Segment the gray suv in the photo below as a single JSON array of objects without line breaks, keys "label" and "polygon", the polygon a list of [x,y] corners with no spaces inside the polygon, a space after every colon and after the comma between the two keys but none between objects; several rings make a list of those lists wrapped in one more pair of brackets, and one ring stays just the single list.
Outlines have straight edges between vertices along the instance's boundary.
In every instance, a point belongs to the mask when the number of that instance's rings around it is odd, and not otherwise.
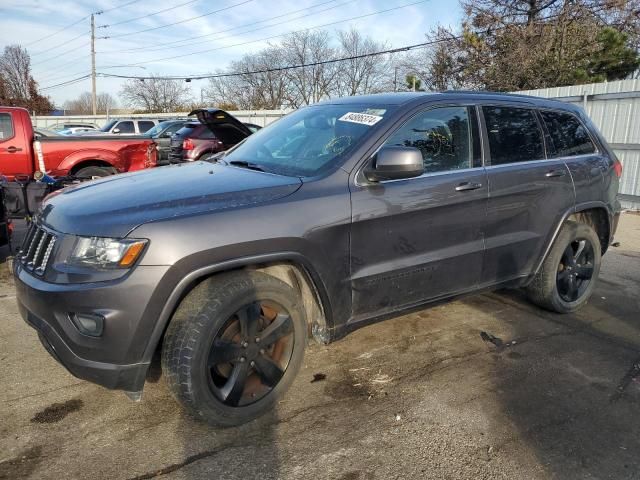
[{"label": "gray suv", "polygon": [[[536,98],[501,94],[454,92],[438,94],[405,93],[343,98],[304,108],[283,118],[211,160],[115,176],[68,188],[46,199],[14,264],[18,306],[26,322],[36,329],[45,348],[74,375],[140,399],[153,354],[160,353],[163,372],[174,395],[192,415],[219,425],[237,425],[259,416],[275,404],[298,372],[309,336],[327,344],[362,326],[430,303],[491,288],[523,287],[538,306],[562,314],[580,308],[592,294],[603,254],[613,240],[619,212],[617,194],[621,165],[582,110],[567,104]],[[235,133],[237,121],[220,110],[201,110],[198,115],[222,138]]]}]

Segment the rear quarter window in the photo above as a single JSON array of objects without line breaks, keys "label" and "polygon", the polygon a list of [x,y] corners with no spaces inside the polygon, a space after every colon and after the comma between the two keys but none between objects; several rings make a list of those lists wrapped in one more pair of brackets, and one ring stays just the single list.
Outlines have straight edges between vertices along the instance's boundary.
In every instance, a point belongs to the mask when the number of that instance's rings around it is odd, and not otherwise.
[{"label": "rear quarter window", "polygon": [[549,156],[553,158],[582,155],[587,154],[594,153],[596,149],[586,128],[579,119],[572,114],[563,112],[549,111],[541,111],[541,115],[553,144]]},{"label": "rear quarter window", "polygon": [[144,133],[146,132],[155,126],[155,123],[151,121],[139,121],[138,124],[139,131],[140,133]]},{"label": "rear quarter window", "polygon": [[14,132],[11,115],[8,113],[0,113],[0,142],[10,139],[14,136]]}]

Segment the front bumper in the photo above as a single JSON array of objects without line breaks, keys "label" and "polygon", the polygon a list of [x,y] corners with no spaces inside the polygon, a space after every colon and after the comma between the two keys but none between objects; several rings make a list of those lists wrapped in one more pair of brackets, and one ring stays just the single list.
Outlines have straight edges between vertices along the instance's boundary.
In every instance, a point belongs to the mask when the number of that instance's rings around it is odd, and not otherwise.
[{"label": "front bumper", "polygon": [[[144,316],[153,290],[166,270],[166,267],[137,267],[129,275],[116,281],[87,284],[52,284],[34,277],[17,260],[14,264],[17,303],[23,319],[38,332],[41,342],[48,352],[76,377],[113,389],[137,392],[142,390],[151,358],[144,358],[150,332],[155,325]],[[77,329],[69,317],[70,312],[97,313],[105,317],[104,333],[99,337],[86,336]]]}]

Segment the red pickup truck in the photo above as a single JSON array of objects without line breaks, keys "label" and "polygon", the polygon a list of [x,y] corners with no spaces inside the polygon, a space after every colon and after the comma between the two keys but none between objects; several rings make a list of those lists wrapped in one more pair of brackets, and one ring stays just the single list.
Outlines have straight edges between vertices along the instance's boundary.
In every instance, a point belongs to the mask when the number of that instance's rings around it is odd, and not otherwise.
[{"label": "red pickup truck", "polygon": [[25,174],[33,177],[34,172],[40,171],[54,177],[62,177],[72,175],[78,178],[92,178],[153,167],[157,165],[157,152],[155,142],[148,138],[137,138],[117,136],[35,137],[29,113],[26,109],[14,107],[0,107],[0,174],[12,181],[16,175]]}]

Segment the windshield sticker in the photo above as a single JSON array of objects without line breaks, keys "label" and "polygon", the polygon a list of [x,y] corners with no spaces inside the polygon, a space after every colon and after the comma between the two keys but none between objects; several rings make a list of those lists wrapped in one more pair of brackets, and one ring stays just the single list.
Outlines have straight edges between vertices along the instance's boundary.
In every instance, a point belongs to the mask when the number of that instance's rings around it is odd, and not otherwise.
[{"label": "windshield sticker", "polygon": [[378,122],[383,119],[383,117],[375,115],[366,114],[364,113],[349,112],[344,115],[337,120],[341,121],[348,122],[366,125],[370,126],[374,125]]}]

